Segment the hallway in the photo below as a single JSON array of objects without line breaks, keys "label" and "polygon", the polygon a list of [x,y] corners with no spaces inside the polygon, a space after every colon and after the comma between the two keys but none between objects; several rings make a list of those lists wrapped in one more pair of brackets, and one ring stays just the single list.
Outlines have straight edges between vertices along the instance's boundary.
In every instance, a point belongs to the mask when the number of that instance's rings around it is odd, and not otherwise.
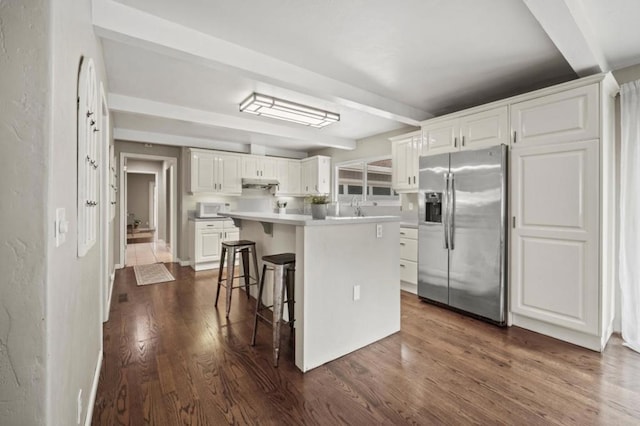
[{"label": "hallway", "polygon": [[162,241],[155,241],[155,242],[127,244],[126,251],[126,266],[131,266],[152,264],[161,262],[164,263],[168,263],[173,262],[173,258],[170,247]]}]

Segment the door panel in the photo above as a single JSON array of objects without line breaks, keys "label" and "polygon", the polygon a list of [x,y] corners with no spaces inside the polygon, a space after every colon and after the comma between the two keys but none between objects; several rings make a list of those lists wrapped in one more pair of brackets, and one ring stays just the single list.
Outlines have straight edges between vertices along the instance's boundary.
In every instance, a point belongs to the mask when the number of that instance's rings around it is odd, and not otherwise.
[{"label": "door panel", "polygon": [[597,138],[599,134],[599,121],[598,117],[599,103],[599,85],[595,84],[587,87],[582,87],[551,95],[511,105],[511,119],[512,127],[516,134],[515,143],[524,146],[585,140]]},{"label": "door panel", "polygon": [[455,195],[452,207],[453,235],[450,253],[449,290],[449,305],[499,322],[505,321],[506,307],[506,300],[503,292],[505,275],[505,243],[504,239],[506,206],[503,164],[506,160],[506,147],[501,146],[493,148],[471,151],[463,151],[451,155],[451,170]]},{"label": "door panel", "polygon": [[448,303],[448,275],[449,251],[444,246],[444,224],[431,221],[426,222],[427,212],[425,194],[434,193],[445,194],[445,175],[449,169],[449,154],[422,157],[419,159],[419,175],[420,189],[419,196],[418,263],[418,296],[442,303]]},{"label": "door panel", "polygon": [[462,139],[461,144],[461,149],[474,149],[502,144],[509,145],[508,107],[504,106],[498,108],[462,117],[460,123]]},{"label": "door panel", "polygon": [[430,125],[423,129],[423,133],[425,138],[422,150],[422,155],[429,155],[457,151],[459,148],[458,142],[459,130],[459,119],[454,119]]},{"label": "door panel", "polygon": [[599,198],[599,145],[597,140],[584,142],[573,142],[555,145],[523,147],[512,151],[512,212],[516,225],[512,232],[511,277],[511,309],[514,313],[597,336],[599,332]]}]

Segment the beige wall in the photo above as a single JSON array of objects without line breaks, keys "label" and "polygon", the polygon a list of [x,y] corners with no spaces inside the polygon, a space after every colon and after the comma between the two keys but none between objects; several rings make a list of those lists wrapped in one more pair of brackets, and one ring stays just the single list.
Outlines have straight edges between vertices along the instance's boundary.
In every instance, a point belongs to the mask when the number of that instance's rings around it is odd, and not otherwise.
[{"label": "beige wall", "polygon": [[133,214],[135,218],[141,221],[140,227],[144,228],[149,227],[150,223],[149,210],[149,183],[155,183],[155,176],[151,174],[135,173],[131,173],[127,172],[127,210],[128,214]]},{"label": "beige wall", "polygon": [[46,325],[45,312],[47,277],[46,259],[50,234],[50,213],[47,208],[49,151],[49,96],[51,85],[48,71],[50,54],[49,35],[50,30],[49,5],[46,0],[35,0],[27,2],[10,1],[0,3],[0,141],[2,148],[0,159],[0,191],[2,198],[0,205],[0,242],[0,269],[2,276],[0,287],[0,423],[4,425],[39,425],[45,423],[45,395],[47,354],[45,338]]}]

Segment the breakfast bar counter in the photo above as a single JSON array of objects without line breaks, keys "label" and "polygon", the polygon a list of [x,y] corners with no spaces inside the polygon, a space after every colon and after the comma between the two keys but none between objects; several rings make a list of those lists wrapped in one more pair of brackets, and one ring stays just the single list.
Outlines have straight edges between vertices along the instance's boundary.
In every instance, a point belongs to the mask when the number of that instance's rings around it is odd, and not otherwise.
[{"label": "breakfast bar counter", "polygon": [[[288,252],[296,254],[295,291],[295,365],[304,372],[375,342],[400,330],[399,226],[400,218],[396,216],[379,216],[344,218],[340,217],[315,220],[306,215],[299,215],[245,212],[232,212],[219,214],[233,219],[240,228],[240,238],[255,241],[259,260],[262,256]],[[271,291],[265,290],[264,303],[271,304]],[[266,282],[272,286],[270,273]],[[252,295],[256,297],[256,289],[252,287]]]}]

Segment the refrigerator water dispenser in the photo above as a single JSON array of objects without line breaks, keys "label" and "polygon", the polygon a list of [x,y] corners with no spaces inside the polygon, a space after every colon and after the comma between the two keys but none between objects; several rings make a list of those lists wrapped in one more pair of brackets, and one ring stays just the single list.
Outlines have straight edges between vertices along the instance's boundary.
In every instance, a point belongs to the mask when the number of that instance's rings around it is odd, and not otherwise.
[{"label": "refrigerator water dispenser", "polygon": [[442,192],[425,192],[425,222],[442,223]]}]

